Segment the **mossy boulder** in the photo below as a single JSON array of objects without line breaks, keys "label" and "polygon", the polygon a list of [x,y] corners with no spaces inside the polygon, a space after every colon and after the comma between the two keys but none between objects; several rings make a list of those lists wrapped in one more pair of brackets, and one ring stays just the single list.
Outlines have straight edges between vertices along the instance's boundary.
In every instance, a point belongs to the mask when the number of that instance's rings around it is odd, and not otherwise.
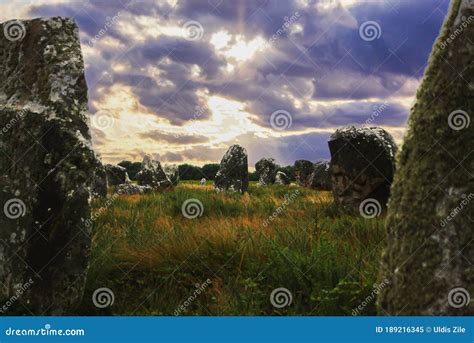
[{"label": "mossy boulder", "polygon": [[386,206],[390,192],[390,188],[395,170],[395,156],[397,149],[396,145],[391,135],[380,127],[361,128],[349,127],[339,129],[331,136],[328,143],[331,156],[330,168],[331,172],[332,189],[335,201],[344,207],[357,209],[362,201],[369,198],[377,200],[382,208]]},{"label": "mossy boulder", "polygon": [[143,186],[149,186],[156,190],[160,190],[172,187],[172,183],[164,171],[162,167],[160,162],[155,160],[149,155],[145,155],[142,162],[142,166],[141,170],[137,173],[136,178],[138,185]]},{"label": "mossy boulder", "polygon": [[299,185],[303,187],[309,187],[310,185],[310,179],[314,169],[314,166],[312,162],[307,160],[296,160],[294,166],[294,171],[296,180]]},{"label": "mossy boulder", "polygon": [[248,157],[245,148],[239,145],[232,145],[226,152],[221,161],[219,169],[215,177],[214,186],[217,191],[221,191],[238,192],[243,193],[247,191],[249,182],[248,167]]},{"label": "mossy boulder", "polygon": [[[0,278],[1,284],[0,297],[7,300],[16,295],[16,300],[6,312],[45,315],[60,315],[74,313],[83,294],[89,262],[91,239],[91,213],[90,202],[94,170],[98,160],[91,148],[89,128],[86,123],[87,89],[84,74],[84,66],[76,24],[71,19],[57,17],[53,18],[15,21],[0,24],[0,88],[0,204],[4,210],[0,217]],[[13,40],[5,32],[20,34]],[[29,285],[26,291],[20,293],[27,281]],[[13,24],[17,26],[16,31],[11,30]]]},{"label": "mossy boulder", "polygon": [[130,181],[128,174],[125,168],[121,166],[118,165],[106,164],[105,167],[108,183],[109,185],[114,186],[125,183],[129,183]]},{"label": "mossy boulder", "polygon": [[255,168],[259,176],[259,185],[263,186],[273,184],[275,181],[277,166],[274,159],[272,158],[262,158],[255,164]]},{"label": "mossy boulder", "polygon": [[279,170],[276,174],[275,179],[275,184],[285,185],[289,185],[290,183],[290,179],[284,172],[280,171]]},{"label": "mossy boulder", "polygon": [[312,189],[321,190],[331,190],[331,184],[330,163],[327,161],[318,161],[314,163],[314,164],[312,173],[309,180],[309,185]]},{"label": "mossy boulder", "polygon": [[379,313],[385,315],[474,315],[474,248],[473,239],[474,217],[474,154],[472,150],[474,139],[474,126],[470,121],[474,112],[474,46],[472,42],[474,35],[474,8],[469,0],[456,0],[451,3],[451,8],[438,39],[434,44],[429,62],[422,83],[417,91],[416,102],[412,108],[407,133],[398,159],[397,170],[392,189],[386,225],[387,229],[387,244],[383,257],[381,278],[391,281],[378,298]]}]

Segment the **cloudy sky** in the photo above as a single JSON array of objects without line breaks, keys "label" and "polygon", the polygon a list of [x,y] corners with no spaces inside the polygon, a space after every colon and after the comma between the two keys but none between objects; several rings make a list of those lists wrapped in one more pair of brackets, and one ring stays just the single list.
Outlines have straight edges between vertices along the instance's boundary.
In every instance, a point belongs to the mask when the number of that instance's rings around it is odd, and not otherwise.
[{"label": "cloudy sky", "polygon": [[327,138],[338,127],[352,125],[376,125],[387,129],[399,143],[402,139],[408,114],[434,42],[448,9],[449,0],[376,0],[366,1],[344,0],[337,1],[230,0],[170,0],[64,1],[46,0],[24,1],[1,0],[0,21],[43,16],[72,16],[79,25],[89,91],[89,106],[94,145],[105,162],[118,162],[125,159],[140,161],[145,153],[151,153],[164,163],[191,163],[200,165],[209,162],[218,162],[229,145],[237,143],[247,148],[251,165],[264,156],[275,157],[280,164],[292,164],[297,159],[315,160],[328,158]]}]

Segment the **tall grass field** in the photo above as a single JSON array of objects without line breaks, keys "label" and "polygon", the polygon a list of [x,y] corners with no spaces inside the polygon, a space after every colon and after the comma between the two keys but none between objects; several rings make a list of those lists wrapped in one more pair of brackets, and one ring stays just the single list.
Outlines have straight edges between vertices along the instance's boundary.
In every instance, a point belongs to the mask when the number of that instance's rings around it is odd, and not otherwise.
[{"label": "tall grass field", "polygon": [[[140,195],[110,195],[108,200],[95,200],[93,204],[94,215],[92,257],[87,286],[81,309],[83,315],[355,315],[375,315],[374,290],[378,280],[379,261],[385,237],[382,216],[367,220],[358,213],[349,213],[334,205],[331,193],[292,186],[273,185],[262,188],[252,183],[246,195],[217,193],[210,184],[204,186],[191,182],[182,182],[173,191]],[[113,293],[113,304],[105,308],[96,307],[92,301],[94,292],[102,288],[109,288]],[[190,199],[203,205],[190,215],[183,215],[183,204]],[[280,289],[285,289],[282,300],[275,296]]]}]

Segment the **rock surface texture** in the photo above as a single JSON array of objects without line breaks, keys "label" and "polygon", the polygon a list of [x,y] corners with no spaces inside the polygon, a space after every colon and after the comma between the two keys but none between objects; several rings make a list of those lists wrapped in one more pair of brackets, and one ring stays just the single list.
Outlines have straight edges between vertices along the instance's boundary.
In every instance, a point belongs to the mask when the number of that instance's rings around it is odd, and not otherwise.
[{"label": "rock surface texture", "polygon": [[226,191],[243,193],[247,191],[249,182],[248,167],[248,158],[246,150],[239,145],[232,145],[227,151],[221,160],[220,167],[216,175],[214,183],[215,189],[218,191]]},{"label": "rock surface texture", "polygon": [[283,172],[279,171],[276,173],[275,180],[275,184],[285,185],[289,185],[290,184],[290,180],[289,177]]},{"label": "rock surface texture", "polygon": [[137,173],[136,178],[138,184],[142,186],[150,186],[156,190],[160,190],[168,188],[172,186],[172,183],[165,173],[159,161],[154,160],[150,155],[145,155],[142,164],[141,170]]},{"label": "rock surface texture", "polygon": [[130,181],[128,174],[125,168],[121,166],[117,165],[106,164],[105,167],[106,172],[109,185],[114,186],[125,183],[129,183]]},{"label": "rock surface texture", "polygon": [[331,184],[330,163],[327,161],[319,161],[314,163],[313,170],[309,180],[309,186],[314,189],[321,190],[331,190]]},{"label": "rock surface texture", "polygon": [[259,185],[263,186],[273,184],[275,181],[277,166],[274,159],[272,158],[262,158],[262,159],[258,161],[255,165],[256,170],[259,175]]},{"label": "rock surface texture", "polygon": [[474,21],[474,8],[471,0],[451,2],[451,9],[432,52],[423,80],[417,92],[416,102],[411,110],[408,130],[398,160],[397,170],[392,188],[386,225],[388,233],[387,244],[383,257],[382,278],[389,282],[378,297],[379,313],[385,315],[474,315],[474,249],[473,238],[474,216],[474,126],[472,122],[474,111],[474,46],[471,41],[474,36],[474,23],[466,24],[467,17]]},{"label": "rock surface texture", "polygon": [[124,195],[143,194],[151,192],[154,190],[151,186],[145,185],[143,186],[130,183],[124,183],[126,184],[121,184],[117,186],[116,185],[115,191],[117,194]]},{"label": "rock surface texture", "polygon": [[168,178],[172,184],[174,186],[178,185],[180,180],[178,165],[165,165],[163,168],[163,170]]},{"label": "rock surface texture", "polygon": [[0,290],[1,303],[15,295],[18,299],[6,310],[11,314],[61,315],[73,312],[82,297],[88,268],[91,242],[89,221],[91,217],[90,197],[97,158],[90,147],[90,134],[86,122],[87,88],[77,26],[71,19],[56,18],[4,22],[0,27],[0,125],[0,204],[3,210],[0,216],[0,279],[2,286]]},{"label": "rock surface texture", "polygon": [[364,128],[349,127],[337,130],[331,137],[328,143],[331,155],[330,170],[331,168],[333,194],[336,202],[346,207],[358,209],[362,201],[369,198],[378,201],[381,207],[386,206],[390,192],[390,187],[395,169],[395,156],[397,148],[393,139],[389,133],[378,127]]},{"label": "rock surface texture", "polygon": [[106,170],[103,164],[99,162],[98,163],[95,169],[92,193],[93,196],[99,198],[106,198],[107,196],[108,182]]}]

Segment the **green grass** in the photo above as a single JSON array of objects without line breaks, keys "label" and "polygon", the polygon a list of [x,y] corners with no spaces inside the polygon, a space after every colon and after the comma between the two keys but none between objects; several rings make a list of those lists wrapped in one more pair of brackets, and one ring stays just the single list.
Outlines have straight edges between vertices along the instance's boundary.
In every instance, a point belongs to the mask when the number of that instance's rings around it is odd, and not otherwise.
[{"label": "green grass", "polygon": [[[377,279],[380,251],[385,236],[381,217],[369,220],[337,208],[334,204],[330,193],[285,186],[258,187],[252,182],[248,194],[218,194],[209,186],[201,187],[195,182],[184,182],[170,192],[118,197],[94,223],[91,266],[81,312],[88,315],[173,315],[176,309],[190,298],[180,315],[348,315],[370,294]],[[111,288],[115,297],[114,305],[99,310],[92,303],[92,293],[99,287]],[[280,287],[290,289],[293,299],[291,305],[280,309],[273,307],[270,301],[271,291]],[[184,201],[191,198],[200,199],[204,210],[201,217],[189,220],[182,215],[181,208]],[[285,195],[291,199],[274,220],[265,222],[285,200]],[[376,314],[373,300],[359,313],[369,315]],[[212,283],[194,298],[189,297],[196,294],[196,284],[203,284],[208,279]],[[95,201],[94,211],[104,206],[105,201]]]}]

